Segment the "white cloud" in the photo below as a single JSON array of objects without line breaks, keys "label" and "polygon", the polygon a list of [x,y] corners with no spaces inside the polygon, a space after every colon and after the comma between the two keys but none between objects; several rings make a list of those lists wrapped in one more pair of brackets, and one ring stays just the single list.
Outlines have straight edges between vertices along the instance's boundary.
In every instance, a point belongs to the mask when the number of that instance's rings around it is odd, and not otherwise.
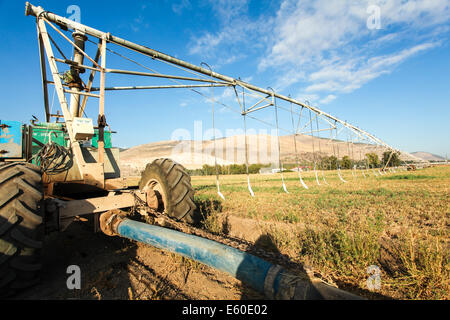
[{"label": "white cloud", "polygon": [[352,59],[348,61],[339,61],[326,66],[311,74],[308,79],[311,84],[304,90],[307,92],[338,92],[343,93],[350,92],[360,87],[369,81],[383,74],[390,73],[393,69],[396,66],[415,54],[437,46],[438,42],[421,44],[392,54],[372,57],[365,60],[363,56],[358,59]]},{"label": "white cloud", "polygon": [[[314,1],[284,0],[281,5],[274,22],[274,33],[272,37],[276,39],[268,49],[266,57],[260,58],[259,71],[277,70],[279,88],[283,89],[299,82],[307,84],[300,92],[308,94],[314,93],[328,95],[318,102],[328,103],[335,99],[337,93],[347,93],[359,88],[366,83],[382,75],[392,72],[399,64],[416,54],[430,49],[438,45],[437,36],[449,31],[448,26],[443,25],[450,20],[450,1],[418,1],[393,0],[389,1],[364,1],[318,0]],[[366,9],[371,4],[379,5],[380,10],[381,30],[369,30],[366,23],[369,16]]]},{"label": "white cloud", "polygon": [[173,3],[172,5],[172,9],[176,14],[180,15],[183,11],[184,9],[188,9],[191,8],[191,4],[189,0],[181,0],[181,1],[177,3]]},{"label": "white cloud", "polygon": [[[271,24],[270,20],[263,23],[262,19],[251,20],[248,15],[248,0],[217,0],[211,2],[213,11],[221,27],[217,31],[213,32],[207,31],[193,37],[188,47],[190,54],[197,54],[210,59],[215,58],[220,59],[218,65],[230,64],[247,56],[244,51],[248,52],[253,47],[262,49],[261,38],[264,32],[269,32]],[[225,46],[228,58],[223,58],[224,54],[223,46]]]},{"label": "white cloud", "polygon": [[134,32],[138,32],[143,28],[148,28],[149,26],[149,25],[145,20],[144,16],[141,12],[138,17],[136,17],[130,25],[130,27]]},{"label": "white cloud", "polygon": [[309,93],[301,92],[296,96],[293,98],[296,100],[301,101],[309,105],[313,105],[317,103],[319,101],[320,97],[319,95]]},{"label": "white cloud", "polygon": [[241,80],[248,83],[249,83],[253,80],[253,76],[248,76],[246,77],[245,77]]},{"label": "white cloud", "polygon": [[337,98],[338,97],[332,94],[329,95],[323,99],[321,100],[320,101],[321,104],[325,104],[329,103]]},{"label": "white cloud", "polygon": [[[226,52],[230,58],[222,60],[222,64],[233,63],[247,55],[257,55],[259,73],[270,73],[277,84],[272,86],[278,91],[295,88],[296,96],[302,100],[309,97],[319,103],[329,103],[335,99],[337,94],[348,93],[359,88],[368,82],[384,74],[390,73],[401,63],[415,55],[438,46],[443,40],[437,40],[450,32],[450,0],[347,0],[283,0],[274,16],[269,10],[257,17],[251,17],[248,12],[248,1],[229,1],[222,0],[212,2],[213,11],[221,25],[217,31],[204,33],[192,40],[189,48],[191,54],[200,54],[204,57],[218,59]],[[381,29],[370,30],[367,26],[367,21],[370,15],[367,11],[368,5],[377,5],[380,9]]]}]

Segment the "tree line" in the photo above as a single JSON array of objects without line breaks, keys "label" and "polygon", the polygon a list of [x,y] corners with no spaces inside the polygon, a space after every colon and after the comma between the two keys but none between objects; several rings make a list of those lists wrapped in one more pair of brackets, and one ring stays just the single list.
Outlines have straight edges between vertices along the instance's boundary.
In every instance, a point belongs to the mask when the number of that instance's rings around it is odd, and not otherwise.
[{"label": "tree line", "polygon": [[[322,157],[316,161],[319,169],[326,170],[335,170],[340,167],[342,169],[350,169],[354,167],[366,167],[366,165],[376,168],[379,167],[384,167],[387,163],[387,167],[393,167],[401,165],[400,153],[398,152],[385,151],[381,160],[375,152],[365,154],[364,160],[353,160],[347,155],[339,159],[335,156]],[[221,175],[246,174],[247,172],[246,164],[232,164],[230,165],[217,165],[217,173]],[[216,166],[204,164],[202,168],[194,169],[187,169],[188,174],[193,175],[216,175]],[[266,168],[271,167],[271,164],[250,164],[247,171],[251,174],[259,173],[261,168]],[[293,169],[298,165],[291,163],[283,163],[283,170],[289,170]],[[301,168],[311,167],[315,164],[304,165],[302,162]]]},{"label": "tree line", "polygon": [[[217,165],[217,173],[221,175],[246,174],[247,173],[246,164],[232,164],[230,165]],[[202,168],[196,169],[188,169],[187,172],[191,175],[216,175],[216,167],[211,165],[203,164]],[[260,169],[264,167],[270,167],[270,164],[250,164],[248,167],[248,172],[251,174],[259,173]]]}]

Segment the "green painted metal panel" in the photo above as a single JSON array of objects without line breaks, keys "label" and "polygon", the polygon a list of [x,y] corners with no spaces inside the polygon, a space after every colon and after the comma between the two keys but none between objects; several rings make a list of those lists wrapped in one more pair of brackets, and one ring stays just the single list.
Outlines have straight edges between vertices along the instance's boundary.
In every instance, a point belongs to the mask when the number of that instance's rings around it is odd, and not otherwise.
[{"label": "green painted metal panel", "polygon": [[[42,143],[47,144],[50,140],[50,134],[51,136],[51,141],[58,143],[60,145],[68,146],[68,135],[64,133],[62,124],[52,123],[39,123],[33,127],[33,137]],[[112,148],[111,133],[110,131],[105,131],[104,134],[105,148]],[[91,139],[92,147],[97,148],[98,146],[98,129],[95,129],[93,138]]]},{"label": "green painted metal panel", "polygon": [[[104,138],[105,148],[112,148],[111,134],[112,133],[108,131],[104,131]],[[94,135],[91,141],[92,141],[92,146],[96,148],[98,148],[98,129],[95,129],[94,131]]]},{"label": "green painted metal panel", "polygon": [[67,146],[67,141],[65,141],[65,135],[62,129],[62,127],[51,126],[47,127],[43,126],[34,126],[33,129],[33,138],[44,144],[46,144],[50,142],[55,142],[60,145],[65,146]]},{"label": "green painted metal panel", "polygon": [[[59,145],[67,147],[69,146],[68,134],[65,133],[63,129],[64,129],[63,124],[59,123],[38,123],[33,126],[33,138],[42,143],[42,144],[46,144],[50,142],[55,142]],[[111,132],[105,130],[104,134],[105,148],[112,148],[111,136]],[[93,148],[98,148],[98,129],[95,129],[93,138],[91,140],[91,144]],[[41,147],[37,144],[33,142],[32,146],[32,150],[33,156],[39,151]]]}]

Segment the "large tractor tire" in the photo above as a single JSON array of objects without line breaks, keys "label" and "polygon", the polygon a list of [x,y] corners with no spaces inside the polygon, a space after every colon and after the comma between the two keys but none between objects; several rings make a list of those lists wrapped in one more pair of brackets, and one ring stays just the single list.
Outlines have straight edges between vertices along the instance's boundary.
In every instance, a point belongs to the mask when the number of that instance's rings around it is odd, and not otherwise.
[{"label": "large tractor tire", "polygon": [[158,211],[164,212],[169,216],[178,220],[194,224],[198,222],[195,213],[196,206],[194,202],[194,191],[191,185],[191,181],[190,177],[186,172],[183,166],[169,159],[158,159],[147,165],[142,174],[139,184],[139,190],[144,191],[148,188],[153,189],[159,201],[159,206]]},{"label": "large tractor tire", "polygon": [[10,296],[21,290],[36,284],[39,280],[39,274],[41,267],[40,251],[44,234],[42,209],[40,208],[43,197],[42,182],[42,176],[39,168],[30,163],[12,163],[0,164],[0,297]]}]

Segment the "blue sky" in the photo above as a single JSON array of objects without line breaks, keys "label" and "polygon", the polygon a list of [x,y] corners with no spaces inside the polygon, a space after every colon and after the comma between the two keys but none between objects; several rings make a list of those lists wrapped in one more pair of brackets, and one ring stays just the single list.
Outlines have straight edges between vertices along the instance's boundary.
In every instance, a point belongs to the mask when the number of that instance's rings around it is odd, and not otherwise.
[{"label": "blue sky", "polygon": [[[205,61],[217,72],[247,81],[263,88],[270,86],[281,93],[311,104],[372,133],[394,147],[410,152],[427,151],[444,156],[450,153],[450,48],[448,40],[450,35],[450,0],[408,1],[334,1],[326,0],[245,1],[196,1],[190,0],[168,1],[35,1],[31,2],[57,14],[69,17],[68,6],[77,5],[81,10],[81,23],[152,48],[198,65]],[[149,142],[170,139],[176,129],[185,129],[194,136],[194,121],[202,121],[203,131],[211,127],[211,106],[207,99],[189,90],[175,89],[171,91],[108,92],[106,99],[107,120],[113,130],[118,131],[113,140],[117,146],[128,147]],[[0,119],[27,121],[34,115],[43,121],[44,115],[35,22],[33,18],[24,16],[25,1],[0,1],[0,36],[2,40],[0,92],[1,96]],[[226,129],[242,129],[242,117],[216,104],[216,127],[225,135]],[[183,74],[164,65],[119,48],[110,48],[160,72]],[[172,84],[167,82],[108,75],[107,85],[154,84]],[[139,70],[132,64],[109,53],[107,60],[108,67]],[[227,90],[216,89],[213,95],[228,105],[236,107],[236,102]],[[86,115],[95,119],[98,107],[95,101],[89,101]],[[273,111],[267,110],[255,116],[273,123]],[[290,128],[290,114],[281,114],[281,126]],[[263,128],[259,122],[249,120],[248,126],[257,130]],[[88,53],[94,54],[96,46],[88,45]],[[55,99],[52,110],[59,108]],[[70,47],[63,47],[70,56]],[[209,95],[209,90],[203,90],[202,94]],[[48,91],[52,99],[53,88]]]}]

